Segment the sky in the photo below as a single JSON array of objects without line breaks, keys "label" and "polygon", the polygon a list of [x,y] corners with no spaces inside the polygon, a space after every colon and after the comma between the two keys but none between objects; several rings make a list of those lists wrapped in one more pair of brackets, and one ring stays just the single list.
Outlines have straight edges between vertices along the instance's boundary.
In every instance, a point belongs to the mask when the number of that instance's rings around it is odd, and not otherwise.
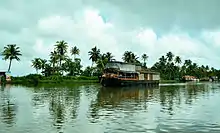
[{"label": "sky", "polygon": [[[121,61],[124,51],[132,51],[140,57],[145,52],[149,57],[146,65],[150,67],[163,55],[170,51],[177,55],[182,57],[182,60],[189,59],[199,64],[209,65],[220,70],[220,55],[219,51],[220,47],[220,10],[217,5],[220,5],[220,0],[128,0],[39,0],[34,1],[20,0],[1,0],[0,5],[0,51],[8,44],[17,44],[20,48],[23,55],[20,62],[13,61],[11,70],[12,75],[19,76],[31,73],[36,73],[34,68],[31,67],[31,60],[37,57],[48,59],[50,53],[53,49],[56,41],[64,40],[69,44],[69,48],[76,46],[80,49],[80,56],[83,66],[87,66],[92,64],[89,59],[88,52],[92,47],[97,46],[103,53],[109,51],[115,56],[115,59]],[[7,70],[9,62],[0,59],[0,70]]]}]

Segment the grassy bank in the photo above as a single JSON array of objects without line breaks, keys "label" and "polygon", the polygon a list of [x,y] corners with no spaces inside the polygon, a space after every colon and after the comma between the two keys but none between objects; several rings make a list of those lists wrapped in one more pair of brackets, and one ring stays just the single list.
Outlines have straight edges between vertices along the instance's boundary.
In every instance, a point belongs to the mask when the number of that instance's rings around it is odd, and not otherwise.
[{"label": "grassy bank", "polygon": [[[81,83],[98,83],[98,81],[99,81],[97,76],[93,77],[81,76],[51,76],[47,77],[40,75],[34,74],[30,74],[30,75],[19,77],[12,77],[11,85],[12,84],[64,84]],[[173,80],[160,80],[160,82],[161,84],[166,83],[178,83],[181,81]]]},{"label": "grassy bank", "polygon": [[161,84],[166,83],[180,83],[180,81],[174,80],[160,80],[160,83],[163,83]]},{"label": "grassy bank", "polygon": [[21,77],[12,77],[12,81],[9,83],[14,84],[62,84],[79,83],[98,83],[98,77],[94,77],[78,76],[79,77],[73,76],[54,76],[46,77],[41,75],[33,74],[34,75],[29,75]]}]

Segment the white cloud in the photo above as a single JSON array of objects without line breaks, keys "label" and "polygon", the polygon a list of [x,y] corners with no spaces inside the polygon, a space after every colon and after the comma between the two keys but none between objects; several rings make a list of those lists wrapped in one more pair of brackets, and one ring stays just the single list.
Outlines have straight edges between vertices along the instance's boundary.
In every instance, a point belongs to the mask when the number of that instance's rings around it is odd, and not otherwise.
[{"label": "white cloud", "polygon": [[206,43],[210,43],[212,45],[216,47],[220,47],[220,31],[205,31],[203,32],[202,33],[202,37]]},{"label": "white cloud", "polygon": [[[195,32],[197,36],[193,36],[189,33],[192,31],[185,30],[196,24],[189,24],[189,20],[185,21],[179,21],[183,19],[178,17],[175,22],[182,22],[180,23],[174,23],[173,18],[166,15],[171,13],[169,12],[164,14],[168,17],[160,17],[164,12],[160,10],[155,10],[152,5],[146,12],[140,12],[139,9],[132,10],[133,12],[127,10],[127,7],[120,8],[110,2],[101,2],[92,6],[84,5],[80,2],[76,2],[81,8],[72,8],[75,2],[68,1],[68,3],[56,2],[49,6],[52,3],[43,1],[33,3],[33,5],[41,6],[40,2],[45,4],[39,12],[37,6],[33,6],[34,10],[28,12],[31,8],[25,3],[19,3],[24,6],[24,10],[15,11],[11,9],[8,13],[6,9],[1,9],[7,14],[19,14],[16,16],[22,16],[26,22],[21,24],[18,18],[19,24],[15,33],[10,27],[0,28],[0,46],[3,47],[2,44],[17,43],[21,48],[23,55],[21,63],[13,62],[12,72],[16,74],[27,74],[35,71],[30,65],[30,60],[36,57],[47,58],[53,48],[56,41],[61,40],[66,40],[69,44],[69,49],[75,45],[79,48],[81,52],[80,56],[84,66],[91,65],[91,61],[89,61],[88,51],[93,47],[96,46],[103,52],[112,52],[116,59],[120,61],[124,51],[131,50],[140,56],[146,52],[149,56],[148,66],[152,65],[157,61],[159,57],[171,50],[175,55],[179,55],[185,59],[190,59],[201,64],[207,64],[219,68],[220,60],[217,49],[220,45],[220,32],[217,30],[212,31],[204,29],[202,32],[199,30]],[[0,60],[0,70],[7,70],[8,62]],[[33,19],[29,22],[32,24],[25,25],[30,18],[30,14],[34,14]],[[138,4],[144,5],[144,1],[128,6],[135,6]],[[174,12],[172,7],[172,13],[176,14],[180,13],[180,17],[184,12]],[[202,25],[209,26],[203,22],[199,27]],[[56,6],[61,4],[63,5],[58,8]],[[17,20],[17,18],[13,18],[13,20]],[[106,6],[101,6],[104,3]],[[169,26],[165,26],[169,23]]]}]

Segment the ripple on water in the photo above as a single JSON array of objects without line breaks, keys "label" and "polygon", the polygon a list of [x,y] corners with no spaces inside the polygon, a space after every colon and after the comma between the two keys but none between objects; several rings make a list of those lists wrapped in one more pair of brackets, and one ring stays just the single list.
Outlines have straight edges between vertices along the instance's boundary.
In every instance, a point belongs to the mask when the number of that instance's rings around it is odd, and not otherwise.
[{"label": "ripple on water", "polygon": [[180,86],[176,85],[165,85],[155,89],[135,88],[123,89],[125,88],[109,88],[107,89],[94,85],[79,86],[75,85],[60,87],[45,87],[42,89],[19,87],[13,87],[8,90],[2,89],[0,93],[0,132],[8,133],[13,132],[30,132],[34,133],[45,132],[51,133],[58,132],[68,133],[75,132],[91,133],[89,132],[101,133],[105,132],[109,133],[113,133],[117,132],[122,133],[133,132],[156,133],[204,133],[206,132],[215,133],[220,133],[220,117],[219,112],[220,108],[217,101],[220,101],[220,84],[181,84]]}]

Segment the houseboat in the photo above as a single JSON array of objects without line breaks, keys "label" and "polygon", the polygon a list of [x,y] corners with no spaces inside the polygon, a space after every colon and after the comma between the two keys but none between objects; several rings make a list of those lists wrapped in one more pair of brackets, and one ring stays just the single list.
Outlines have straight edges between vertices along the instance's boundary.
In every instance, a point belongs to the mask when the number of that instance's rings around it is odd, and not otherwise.
[{"label": "houseboat", "polygon": [[186,75],[182,77],[182,80],[186,82],[189,81],[199,81],[199,79],[194,76]]},{"label": "houseboat", "polygon": [[100,83],[104,86],[129,86],[138,85],[151,86],[155,86],[159,85],[160,75],[158,72],[154,72],[147,68],[140,65],[133,64],[121,62],[114,61],[116,62],[108,62],[105,67],[102,75],[100,78]]}]

